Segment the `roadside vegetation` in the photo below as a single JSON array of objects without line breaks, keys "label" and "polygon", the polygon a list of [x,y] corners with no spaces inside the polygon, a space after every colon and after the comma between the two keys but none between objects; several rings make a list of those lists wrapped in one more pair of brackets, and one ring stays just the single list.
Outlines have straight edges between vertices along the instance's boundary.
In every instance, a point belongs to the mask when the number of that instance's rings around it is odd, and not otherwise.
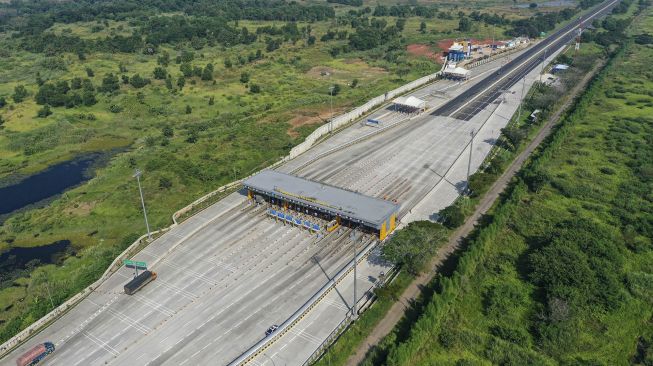
[{"label": "roadside vegetation", "polygon": [[653,54],[647,35],[653,30],[653,16],[648,3],[642,1],[606,20],[605,24],[618,20],[637,19],[631,29],[621,28],[619,42],[602,46],[600,50],[610,55],[610,60],[562,123],[516,180],[508,193],[473,237],[457,260],[455,271],[441,273],[432,286],[432,292],[415,322],[396,330],[368,355],[363,365],[470,365],[493,364],[526,365],[649,365],[653,363],[653,269],[651,265],[653,258],[653,208],[651,162],[653,155],[653,130],[651,89],[653,82],[649,61]]},{"label": "roadside vegetation", "polygon": [[[144,232],[138,190],[132,176],[134,169],[143,169],[142,183],[152,229],[168,226],[172,212],[205,193],[275,162],[318,126],[336,114],[416,78],[437,71],[438,40],[474,37],[480,39],[546,32],[578,12],[561,8],[519,9],[490,3],[484,10],[482,2],[464,6],[434,3],[415,5],[376,4],[344,1],[299,3],[272,1],[106,1],[44,2],[31,0],[0,3],[0,185],[10,184],[53,165],[93,152],[104,152],[114,156],[88,183],[68,191],[42,208],[29,208],[9,215],[0,228],[0,251],[16,247],[35,247],[67,239],[72,246],[55,264],[47,265],[34,261],[27,266],[3,271],[0,281],[0,342],[7,339],[95,280],[118,253]],[[411,44],[425,45],[427,52],[409,52]],[[524,18],[530,18],[533,27],[523,30]],[[599,1],[585,1],[584,9]]]}]

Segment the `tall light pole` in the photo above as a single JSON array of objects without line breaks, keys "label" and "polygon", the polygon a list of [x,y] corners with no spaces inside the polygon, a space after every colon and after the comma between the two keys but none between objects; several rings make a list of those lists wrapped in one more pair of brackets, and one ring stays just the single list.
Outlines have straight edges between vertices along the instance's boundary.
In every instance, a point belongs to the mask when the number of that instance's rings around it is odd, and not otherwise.
[{"label": "tall light pole", "polygon": [[523,100],[525,87],[525,75],[523,79],[523,84],[522,86],[520,99],[519,104],[519,108],[518,117],[517,121],[519,121],[521,116]]},{"label": "tall light pole", "polygon": [[470,133],[470,144],[469,157],[467,171],[467,190],[469,194],[471,192],[470,187],[470,177],[471,165],[473,146],[474,133],[473,129]]},{"label": "tall light pole", "polygon": [[332,133],[332,129],[333,113],[333,91],[335,87],[332,85],[329,90],[330,98],[330,116],[329,129],[329,133]]},{"label": "tall light pole", "polygon": [[135,169],[135,173],[132,177],[136,177],[138,184],[142,207],[148,235],[148,240],[151,240],[151,234],[145,207],[143,195],[141,186],[140,181],[140,177],[143,173],[139,169]]},{"label": "tall light pole", "polygon": [[542,82],[543,70],[544,70],[545,62],[546,58],[547,48],[545,48],[544,51],[542,62],[542,64],[540,76],[540,82]]},{"label": "tall light pole", "polygon": [[354,303],[353,301],[352,311],[353,319],[357,319],[357,290],[356,286],[357,282],[357,259],[356,240],[353,241],[354,259],[354,285],[353,290],[354,288],[353,294],[354,292]]}]

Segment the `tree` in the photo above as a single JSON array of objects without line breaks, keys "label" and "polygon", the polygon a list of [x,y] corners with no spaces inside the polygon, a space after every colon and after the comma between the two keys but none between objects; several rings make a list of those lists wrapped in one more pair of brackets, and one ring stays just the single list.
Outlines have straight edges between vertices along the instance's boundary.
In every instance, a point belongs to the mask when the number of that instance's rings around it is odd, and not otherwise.
[{"label": "tree", "polygon": [[153,74],[155,79],[159,80],[163,80],[166,79],[167,75],[167,72],[165,68],[161,67],[156,67],[154,70]]},{"label": "tree", "polygon": [[45,104],[39,111],[38,109],[37,116],[39,118],[44,118],[52,114],[52,112],[49,105]]},{"label": "tree", "polygon": [[187,114],[191,114],[192,113],[192,109],[190,105],[186,105],[185,109],[185,113]]},{"label": "tree", "polygon": [[170,56],[168,52],[164,51],[162,54],[157,57],[157,64],[163,66],[163,67],[167,67],[169,64],[170,60]]},{"label": "tree", "polygon": [[209,98],[208,105],[210,106],[214,105],[214,100],[215,100],[214,96],[212,96]]},{"label": "tree", "polygon": [[82,79],[78,77],[74,77],[71,81],[71,89],[76,90],[81,89],[82,87]]},{"label": "tree", "polygon": [[194,60],[194,52],[186,50],[182,50],[181,55],[181,62],[184,63],[188,63]]},{"label": "tree", "polygon": [[230,58],[225,58],[224,63],[225,68],[231,68],[233,66],[232,62]]},{"label": "tree", "polygon": [[93,91],[88,90],[84,90],[82,94],[82,103],[86,106],[91,106],[97,103],[97,100]]},{"label": "tree", "polygon": [[314,45],[316,41],[316,37],[312,35],[308,37],[307,43],[310,47],[310,45]]},{"label": "tree", "polygon": [[185,85],[185,78],[184,76],[180,76],[177,81],[177,85],[181,91]]},{"label": "tree", "polygon": [[405,67],[399,67],[396,72],[397,72],[397,75],[402,79],[409,73],[409,69]]},{"label": "tree", "polygon": [[29,94],[26,88],[22,85],[18,85],[14,87],[14,92],[11,98],[15,101],[13,102],[19,103],[23,101],[28,95]]},{"label": "tree", "polygon": [[261,89],[259,85],[257,84],[251,84],[250,87],[250,92],[253,93],[260,93]]},{"label": "tree", "polygon": [[439,212],[439,215],[444,225],[449,228],[455,228],[463,224],[465,217],[463,213],[461,208],[456,204],[452,204]]},{"label": "tree", "polygon": [[435,252],[440,244],[446,240],[447,236],[447,232],[441,225],[427,221],[411,222],[405,229],[398,231],[382,248],[382,254],[385,259],[400,266],[411,274],[415,275],[422,271],[426,265],[429,259]]},{"label": "tree", "polygon": [[2,108],[6,106],[7,102],[6,103],[6,99],[3,95],[1,98],[0,96],[0,108]]},{"label": "tree", "polygon": [[87,75],[90,79],[90,77],[94,77],[94,71],[89,67],[87,67],[86,70]]},{"label": "tree", "polygon": [[356,78],[352,80],[351,84],[351,88],[355,88],[358,84],[359,83],[358,78],[357,80]]},{"label": "tree", "polygon": [[250,78],[248,73],[246,72],[242,72],[240,78],[240,82],[245,84],[245,83],[249,82]]},{"label": "tree", "polygon": [[114,92],[118,90],[119,90],[120,86],[118,77],[112,73],[110,73],[105,75],[102,81],[102,84],[99,89],[101,92],[110,93]]},{"label": "tree", "polygon": [[130,82],[130,80],[128,76],[126,75],[121,75],[122,83],[125,84],[129,84]]},{"label": "tree", "polygon": [[182,63],[180,66],[180,70],[182,73],[184,77],[192,77],[193,75],[193,71],[192,66],[188,63]]},{"label": "tree", "polygon": [[421,33],[425,33],[426,31],[426,24],[423,20],[420,24],[420,26],[419,30]]},{"label": "tree", "polygon": [[149,84],[150,80],[146,78],[141,77],[139,74],[134,74],[130,79],[130,84],[135,88],[139,89]]},{"label": "tree", "polygon": [[202,72],[201,79],[205,81],[208,81],[213,80],[213,65],[210,63],[206,65]]},{"label": "tree", "polygon": [[334,84],[330,89],[330,94],[331,96],[335,96],[339,94],[341,90],[341,86],[338,84]]},{"label": "tree", "polygon": [[472,24],[472,23],[469,18],[465,17],[461,17],[463,18],[460,18],[459,23],[458,30],[462,32],[466,32],[471,30]]}]

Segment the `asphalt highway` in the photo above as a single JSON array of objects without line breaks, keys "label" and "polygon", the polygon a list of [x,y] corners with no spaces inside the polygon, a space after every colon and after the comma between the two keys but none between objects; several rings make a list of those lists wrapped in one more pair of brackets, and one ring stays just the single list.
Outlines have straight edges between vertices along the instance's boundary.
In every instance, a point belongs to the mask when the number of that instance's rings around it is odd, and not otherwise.
[{"label": "asphalt highway", "polygon": [[494,74],[487,77],[432,112],[433,116],[451,116],[455,118],[468,121],[481,110],[491,103],[505,90],[509,89],[533,69],[541,64],[547,53],[558,49],[573,40],[577,35],[577,30],[581,22],[586,25],[591,24],[594,19],[606,15],[620,0],[612,0],[602,4],[598,10],[579,19],[573,21],[555,32],[523,53],[514,58]]}]

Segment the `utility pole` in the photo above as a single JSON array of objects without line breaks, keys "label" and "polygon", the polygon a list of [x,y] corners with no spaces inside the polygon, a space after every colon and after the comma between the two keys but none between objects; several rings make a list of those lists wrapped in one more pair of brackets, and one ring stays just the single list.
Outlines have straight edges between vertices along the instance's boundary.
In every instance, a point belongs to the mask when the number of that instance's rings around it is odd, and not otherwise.
[{"label": "utility pole", "polygon": [[139,169],[135,169],[135,173],[132,177],[136,177],[138,184],[142,207],[148,235],[148,240],[150,241],[152,240],[151,235],[150,229],[146,212],[142,190],[140,182],[140,177],[143,173]]},{"label": "utility pole", "polygon": [[517,120],[519,121],[521,116],[523,100],[524,96],[525,84],[525,75],[523,79],[523,84],[522,86],[520,99],[519,106],[518,116]]},{"label": "utility pole", "polygon": [[471,136],[470,143],[469,158],[468,162],[467,173],[467,190],[469,194],[471,192],[470,187],[470,180],[471,162],[472,158],[473,144],[474,133],[473,129],[470,133],[470,138]]}]

